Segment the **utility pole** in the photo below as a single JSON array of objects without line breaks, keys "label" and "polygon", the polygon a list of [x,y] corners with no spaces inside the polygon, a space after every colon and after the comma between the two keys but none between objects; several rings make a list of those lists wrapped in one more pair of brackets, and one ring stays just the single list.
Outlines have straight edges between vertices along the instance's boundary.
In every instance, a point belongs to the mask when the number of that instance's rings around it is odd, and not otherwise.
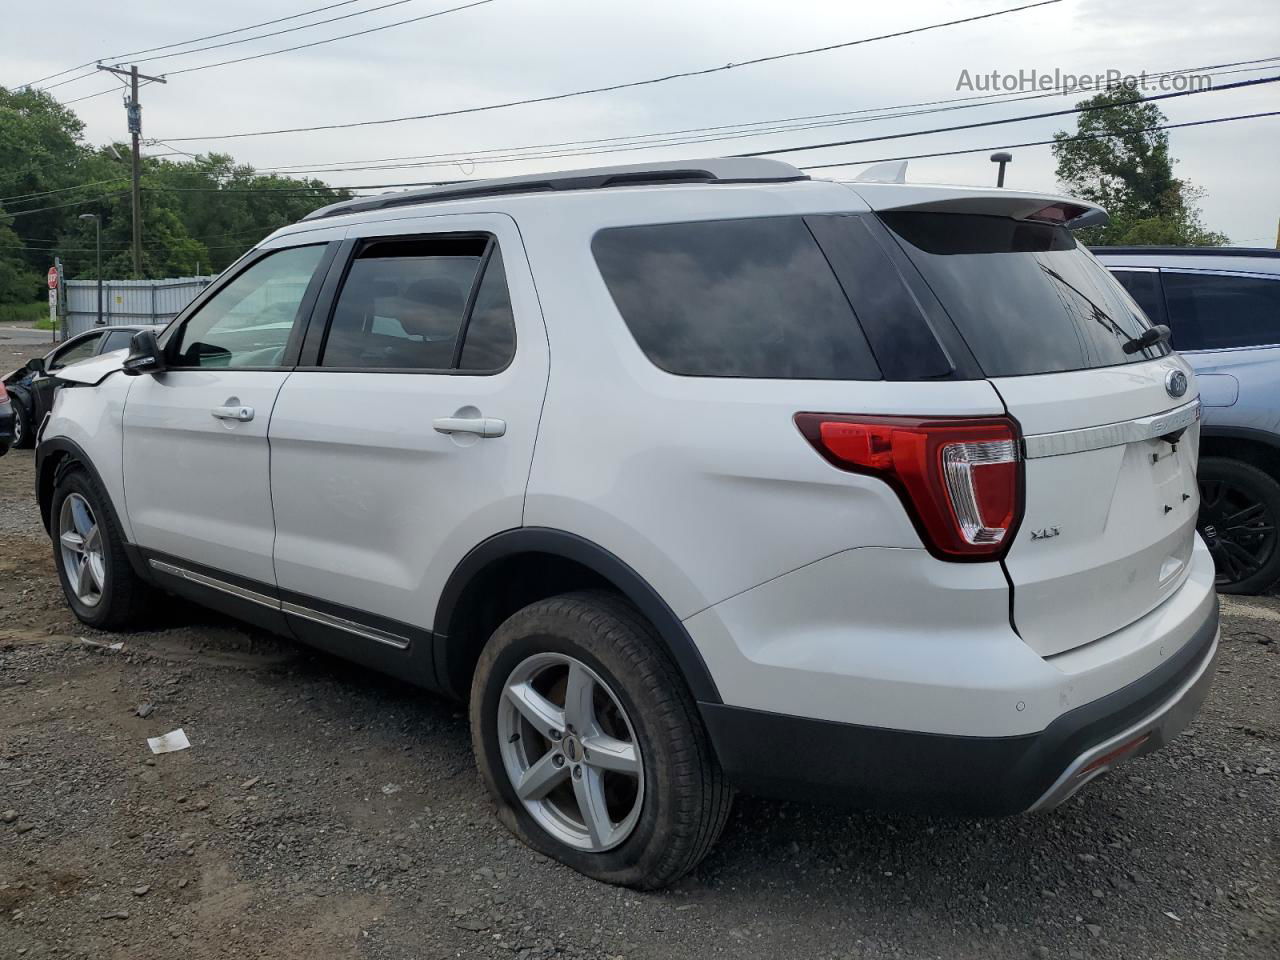
[{"label": "utility pole", "polygon": [[161,83],[167,82],[164,78],[139,74],[137,66],[133,64],[127,71],[121,68],[98,64],[96,69],[108,71],[119,76],[128,77],[130,82],[130,96],[126,103],[128,127],[132,140],[132,229],[133,271],[135,279],[142,279],[141,250],[142,227],[141,190],[140,186],[141,168],[140,146],[141,138],[141,107],[138,96],[139,79]]}]

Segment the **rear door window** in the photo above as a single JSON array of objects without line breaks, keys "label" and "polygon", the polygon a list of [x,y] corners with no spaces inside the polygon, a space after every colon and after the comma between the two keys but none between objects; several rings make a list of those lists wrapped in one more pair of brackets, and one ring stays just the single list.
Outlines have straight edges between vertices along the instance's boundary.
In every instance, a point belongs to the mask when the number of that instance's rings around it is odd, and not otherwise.
[{"label": "rear door window", "polygon": [[472,371],[493,371],[502,369],[510,363],[515,353],[515,321],[501,251],[495,246],[482,278],[473,309],[466,326],[459,368]]},{"label": "rear door window", "polygon": [[514,355],[515,327],[501,256],[494,241],[482,235],[437,235],[367,240],[356,253],[338,298],[320,360],[321,367],[366,370],[446,371],[459,368],[479,372],[493,372],[506,366]]},{"label": "rear door window", "polygon": [[626,325],[647,357],[662,370],[685,376],[781,379],[878,380],[881,374],[851,307],[825,256],[801,217],[779,217],[622,227],[600,230],[593,239],[592,250],[605,282]]},{"label": "rear door window", "polygon": [[1163,271],[1163,280],[1170,324],[1174,333],[1175,345],[1182,350],[1230,349],[1280,343],[1280,278]]},{"label": "rear door window", "polygon": [[1129,355],[1124,352],[1123,345],[1149,327],[1146,317],[1106,268],[1076,243],[1074,236],[1064,227],[993,216],[926,212],[886,212],[881,217],[941,301],[987,376],[999,377],[1096,368],[1142,361],[1167,354],[1170,348],[1163,343]]}]

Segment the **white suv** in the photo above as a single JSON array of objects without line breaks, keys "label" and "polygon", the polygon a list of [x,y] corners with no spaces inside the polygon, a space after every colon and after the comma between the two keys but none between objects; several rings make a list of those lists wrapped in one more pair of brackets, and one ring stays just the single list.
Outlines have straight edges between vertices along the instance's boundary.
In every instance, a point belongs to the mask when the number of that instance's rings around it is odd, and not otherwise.
[{"label": "white suv", "polygon": [[161,334],[138,333],[131,351],[69,368],[38,448],[38,493],[68,603],[87,625],[125,628],[144,614],[153,587],[175,593],[469,702],[475,755],[502,819],[523,841],[595,878],[643,888],[665,884],[695,866],[724,826],[733,790],[1001,815],[1052,807],[1118,761],[1160,746],[1187,723],[1205,695],[1218,642],[1213,561],[1196,535],[1198,408],[1193,374],[1068,228],[1103,215],[1085,203],[1001,190],[816,181],[780,162],[731,158],[461,184],[337,204],[273,235],[227,271]]}]

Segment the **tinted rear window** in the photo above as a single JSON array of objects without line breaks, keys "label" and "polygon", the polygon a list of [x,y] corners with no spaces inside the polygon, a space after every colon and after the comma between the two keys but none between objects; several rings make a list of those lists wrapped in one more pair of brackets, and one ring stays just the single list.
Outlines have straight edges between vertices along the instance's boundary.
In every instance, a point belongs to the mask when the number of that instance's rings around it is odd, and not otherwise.
[{"label": "tinted rear window", "polygon": [[1164,271],[1163,280],[1169,316],[1176,346],[1182,350],[1224,349],[1280,343],[1280,279],[1172,272]]},{"label": "tinted rear window", "polygon": [[1110,273],[1080,246],[1067,228],[991,216],[893,211],[881,216],[946,308],[986,375],[999,377],[1104,367],[1150,359],[1170,352],[1164,344],[1126,355],[1121,346],[1149,326],[1141,311]]},{"label": "tinted rear window", "polygon": [[670,373],[693,376],[795,379],[860,380],[879,379],[879,370],[842,288],[804,221],[798,216],[612,228],[600,231],[593,239],[592,250],[613,299],[637,343],[653,363]]}]

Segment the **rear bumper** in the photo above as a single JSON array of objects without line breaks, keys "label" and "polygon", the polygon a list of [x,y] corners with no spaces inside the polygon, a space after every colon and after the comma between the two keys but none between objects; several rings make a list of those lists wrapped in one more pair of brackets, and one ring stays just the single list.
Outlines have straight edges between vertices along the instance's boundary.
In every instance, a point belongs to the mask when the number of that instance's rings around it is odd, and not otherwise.
[{"label": "rear bumper", "polygon": [[1117,690],[1062,714],[1039,733],[1005,737],[959,736],[898,730],[798,717],[720,704],[699,704],[721,763],[731,782],[750,793],[867,806],[996,816],[1055,807],[1090,780],[1125,759],[1159,748],[1178,734],[1196,714],[1211,684],[1218,643],[1218,608],[1214,602],[1188,642],[1152,671]]}]

